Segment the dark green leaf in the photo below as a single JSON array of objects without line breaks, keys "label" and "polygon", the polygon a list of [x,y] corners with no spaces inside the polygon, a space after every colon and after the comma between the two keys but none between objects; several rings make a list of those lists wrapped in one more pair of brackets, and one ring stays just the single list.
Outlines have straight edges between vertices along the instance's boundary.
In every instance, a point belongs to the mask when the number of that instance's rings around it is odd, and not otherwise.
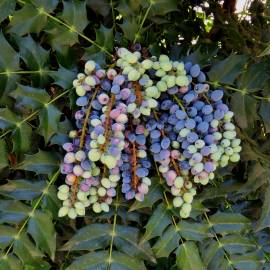
[{"label": "dark green leaf", "polygon": [[4,0],[0,1],[0,23],[9,16],[12,15],[15,9],[16,1],[14,0]]},{"label": "dark green leaf", "polygon": [[43,29],[47,22],[47,16],[45,12],[49,12],[53,11],[56,6],[58,1],[54,0],[45,0],[37,1],[38,0],[34,1],[34,5],[30,3],[26,3],[22,8],[18,10],[14,13],[13,18],[10,24],[11,28],[9,30],[10,32],[15,33],[22,36],[25,34],[30,33],[38,33]]},{"label": "dark green leaf", "polygon": [[[0,54],[0,73],[2,72],[15,71],[20,69],[19,66],[19,56],[16,51],[12,48],[5,38],[2,32],[0,32],[0,51],[5,52]],[[9,91],[14,89],[16,84],[16,80],[20,77],[16,74],[0,74],[0,101],[1,103],[6,105],[6,101],[7,97],[5,96]]]},{"label": "dark green leaf", "polygon": [[8,226],[0,225],[0,248],[3,249],[9,245],[14,238],[16,234],[16,229],[15,229],[12,227]]},{"label": "dark green leaf", "polygon": [[260,108],[259,112],[263,120],[266,132],[269,133],[270,133],[270,116],[269,118],[270,112],[270,104],[268,100],[266,101],[267,100],[262,100],[261,105],[260,103]]},{"label": "dark green leaf", "polygon": [[21,234],[19,238],[15,240],[13,248],[14,253],[19,257],[24,264],[33,264],[38,261],[41,263],[41,261],[40,259],[44,256],[42,252],[34,245],[27,234]]},{"label": "dark green leaf", "polygon": [[206,269],[200,257],[200,255],[197,247],[194,242],[192,242],[188,241],[179,246],[179,247],[176,252],[176,263],[179,269],[188,270],[202,270]]},{"label": "dark green leaf", "polygon": [[73,80],[76,78],[76,70],[70,70],[60,66],[58,70],[50,73],[49,75],[54,79],[54,84],[58,85],[64,89],[67,89],[72,87]]},{"label": "dark green leaf", "polygon": [[51,258],[54,259],[56,247],[56,235],[53,223],[50,215],[44,212],[39,211],[35,211],[31,217],[28,224],[28,233],[32,236],[36,243],[39,248],[40,249],[50,255]]},{"label": "dark green leaf", "polygon": [[179,232],[182,237],[187,240],[200,241],[204,241],[202,240],[211,236],[210,233],[208,233],[209,228],[208,224],[204,223],[198,223],[186,221],[182,220],[182,221],[178,223]]},{"label": "dark green leaf", "polygon": [[144,235],[142,238],[141,242],[146,241],[153,238],[157,236],[161,236],[166,227],[171,223],[171,218],[166,207],[162,204],[160,204],[155,210],[148,221],[146,226],[145,227],[146,230]]},{"label": "dark green leaf", "polygon": [[231,213],[217,212],[217,213],[213,215],[209,218],[215,232],[218,233],[224,234],[231,233],[238,233],[242,231],[247,228],[250,223],[249,219],[240,214],[235,213]]},{"label": "dark green leaf", "polygon": [[98,0],[100,1],[92,0],[87,0],[87,5],[97,13],[98,13],[105,17],[105,16],[109,15],[110,11],[111,11],[111,7],[109,1],[105,0]]},{"label": "dark green leaf", "polygon": [[123,31],[124,33],[125,38],[126,38],[131,41],[133,41],[137,32],[138,32],[139,26],[139,20],[138,22],[139,17],[135,17],[133,16],[126,19],[124,19],[122,24],[119,25]]},{"label": "dark green leaf", "polygon": [[24,270],[22,265],[21,264],[19,260],[16,256],[8,254],[10,255],[6,256],[0,260],[0,269],[7,270]]},{"label": "dark green leaf", "polygon": [[[31,145],[31,138],[32,130],[30,126],[24,122],[22,122],[22,119],[18,118],[18,116],[7,108],[3,108],[5,109],[0,109],[0,129],[5,129],[7,128],[12,130],[13,147],[13,151],[17,154],[26,152],[30,149]],[[26,141],[25,138],[29,138]]]},{"label": "dark green leaf", "polygon": [[238,125],[240,127],[243,129],[253,129],[255,124],[256,123],[254,123],[257,118],[257,111],[256,113],[257,102],[254,98],[248,95],[244,95],[239,93],[234,93],[231,98],[231,109],[235,114],[235,118]]},{"label": "dark green leaf", "polygon": [[179,245],[180,237],[181,239],[180,232],[180,228],[179,230],[177,229],[172,225],[171,225],[158,240],[153,247],[156,257],[169,257],[169,256]]},{"label": "dark green leaf", "polygon": [[[105,26],[101,25],[99,29],[96,30],[96,38],[95,42],[99,45],[106,50],[110,52],[113,51],[114,42],[114,38],[113,29],[107,28]],[[96,61],[101,65],[106,65],[105,61],[107,56],[106,53],[96,46],[92,45],[91,47],[85,49],[85,53],[83,57],[86,60],[92,59],[92,60]]]},{"label": "dark green leaf", "polygon": [[264,199],[263,203],[261,216],[257,224],[256,229],[258,231],[263,229],[267,227],[270,227],[270,184],[268,184],[264,194]]},{"label": "dark green leaf", "polygon": [[230,55],[229,57],[222,61],[218,62],[212,66],[210,71],[208,73],[210,80],[214,82],[214,81],[227,84],[233,84],[238,75],[241,73],[243,68],[246,63],[247,59],[247,57],[242,55]]},{"label": "dark green leaf", "polygon": [[8,151],[6,143],[2,138],[0,141],[0,170],[4,169],[5,167],[9,166],[8,155]]},{"label": "dark green leaf", "polygon": [[31,212],[31,208],[27,206],[19,201],[7,200],[1,200],[0,203],[0,223],[8,223],[17,225],[18,224],[27,217],[30,212]]},{"label": "dark green leaf", "polygon": [[20,170],[25,170],[32,171],[38,174],[49,174],[56,170],[59,166],[59,161],[57,155],[54,155],[56,154],[52,152],[48,152],[40,150],[36,154],[30,155],[25,155],[25,157],[22,163],[17,165],[15,169]]},{"label": "dark green leaf", "polygon": [[41,194],[43,189],[47,186],[45,181],[33,181],[22,179],[19,180],[14,180],[10,181],[6,184],[1,186],[1,188],[0,193],[18,200],[31,200],[35,198]]},{"label": "dark green leaf", "polygon": [[50,42],[55,49],[59,49],[63,45],[67,45],[71,46],[78,42],[78,36],[77,32],[82,32],[85,27],[87,26],[88,22],[87,18],[86,11],[85,1],[75,1],[63,1],[64,7],[63,11],[59,18],[66,23],[69,27],[65,26],[54,21],[50,21],[46,27],[46,32],[48,33]]},{"label": "dark green leaf", "polygon": [[[107,269],[114,270],[146,270],[145,266],[144,266],[143,262],[139,261],[132,257],[120,252],[113,251],[110,259],[108,251],[100,251],[98,252],[93,252],[82,256],[77,258],[66,270],[98,270],[96,269],[103,270]],[[109,261],[107,260],[112,259]]]}]

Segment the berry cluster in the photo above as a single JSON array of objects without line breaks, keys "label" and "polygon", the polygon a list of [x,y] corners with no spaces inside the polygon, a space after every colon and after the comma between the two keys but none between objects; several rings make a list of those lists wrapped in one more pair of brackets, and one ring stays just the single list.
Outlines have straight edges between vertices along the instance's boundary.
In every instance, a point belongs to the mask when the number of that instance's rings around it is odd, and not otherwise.
[{"label": "berry cluster", "polygon": [[173,206],[180,208],[180,216],[186,218],[190,215],[192,202],[195,195],[197,184],[205,185],[214,177],[214,173],[217,168],[226,166],[229,162],[237,162],[240,158],[239,152],[241,151],[240,140],[236,138],[235,126],[232,122],[233,113],[223,101],[223,90],[210,90],[205,75],[197,64],[193,66],[191,62],[171,61],[165,54],[158,57],[142,58],[140,51],[131,52],[124,48],[120,48],[117,52],[118,58],[113,67],[106,71],[93,61],[86,62],[84,73],[79,73],[73,83],[78,97],[76,103],[80,108],[75,114],[77,130],[71,131],[69,135],[73,142],[64,143],[63,148],[67,152],[60,170],[66,175],[66,184],[59,187],[58,198],[64,202],[59,211],[59,216],[67,215],[71,218],[85,215],[85,208],[91,205],[94,212],[109,211],[109,206],[116,195],[117,186],[121,181],[121,189],[127,200],[135,199],[141,201],[148,192],[151,181],[148,174],[157,167],[171,191]]}]

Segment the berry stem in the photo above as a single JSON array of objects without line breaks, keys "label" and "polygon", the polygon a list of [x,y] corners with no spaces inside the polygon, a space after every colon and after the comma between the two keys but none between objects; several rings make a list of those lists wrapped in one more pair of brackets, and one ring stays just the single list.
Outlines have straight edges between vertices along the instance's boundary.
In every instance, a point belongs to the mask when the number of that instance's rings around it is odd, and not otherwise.
[{"label": "berry stem", "polygon": [[143,99],[142,95],[141,86],[138,82],[134,82],[133,84],[135,89],[136,100],[135,102],[139,107],[141,104]]},{"label": "berry stem", "polygon": [[180,99],[175,95],[173,95],[173,97],[178,104],[182,110],[183,111],[185,112],[185,109]]},{"label": "berry stem", "polygon": [[137,164],[137,151],[135,142],[131,142],[132,146],[132,155],[131,159],[132,167],[132,186],[134,190],[136,190],[138,185],[139,180],[136,174]]},{"label": "berry stem", "polygon": [[110,113],[115,102],[115,96],[113,93],[112,95],[108,105],[106,112],[105,127],[105,132],[104,134],[105,138],[105,142],[100,148],[101,153],[104,153],[106,151],[109,138],[111,130],[111,124]]},{"label": "berry stem", "polygon": [[82,135],[81,133],[79,148],[82,149],[84,145],[86,135],[87,131],[87,126],[88,122],[92,107],[92,103],[96,96],[98,91],[99,91],[99,87],[98,89],[97,87],[91,98],[89,102],[89,104],[85,117],[82,130]]}]

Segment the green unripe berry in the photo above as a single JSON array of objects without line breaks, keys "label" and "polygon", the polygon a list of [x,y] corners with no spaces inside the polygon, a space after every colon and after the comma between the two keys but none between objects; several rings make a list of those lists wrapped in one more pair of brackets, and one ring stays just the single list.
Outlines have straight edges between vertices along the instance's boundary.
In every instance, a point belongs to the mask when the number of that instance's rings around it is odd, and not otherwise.
[{"label": "green unripe berry", "polygon": [[64,206],[60,208],[58,212],[58,217],[63,217],[67,215],[69,211],[69,208],[66,206]]},{"label": "green unripe berry", "polygon": [[59,191],[57,194],[58,199],[64,201],[68,199],[69,195],[69,193],[63,193]]},{"label": "green unripe berry", "polygon": [[166,72],[170,71],[172,68],[172,63],[171,65],[170,61],[166,61],[168,62],[161,62],[160,65],[161,69],[165,71]]},{"label": "green unripe berry", "polygon": [[100,213],[102,211],[100,203],[96,202],[95,202],[92,207],[93,211],[96,213]]},{"label": "green unripe berry", "polygon": [[66,185],[62,185],[58,187],[59,192],[64,193],[64,194],[69,192],[69,187]]},{"label": "green unripe berry", "polygon": [[134,54],[133,53],[129,53],[125,58],[130,64],[134,64],[138,61],[138,57]]},{"label": "green unripe berry", "polygon": [[106,203],[102,202],[100,205],[102,211],[107,212],[109,212],[109,205]]},{"label": "green unripe berry", "polygon": [[184,63],[180,62],[182,63],[178,63],[176,68],[177,68],[178,71],[184,71]]},{"label": "green unripe berry", "polygon": [[182,87],[183,86],[187,86],[189,83],[188,78],[185,76],[177,76],[176,79],[176,83],[177,85]]},{"label": "green unripe berry", "polygon": [[197,152],[197,148],[193,145],[189,145],[187,149],[190,154],[193,154]]},{"label": "green unripe berry", "polygon": [[85,83],[89,85],[90,86],[94,87],[96,84],[95,78],[92,76],[87,76],[85,79]]},{"label": "green unripe berry", "polygon": [[193,196],[197,195],[195,194],[197,193],[195,188],[191,188],[189,191],[189,193]]},{"label": "green unripe berry", "polygon": [[101,154],[99,150],[100,149],[91,149],[88,154],[89,160],[95,162],[99,160],[100,160],[101,156]]},{"label": "green unripe berry", "polygon": [[225,148],[225,154],[229,156],[231,156],[234,152],[233,148],[229,147]]},{"label": "green unripe berry", "polygon": [[87,200],[87,193],[82,191],[79,191],[77,194],[77,196],[78,200],[83,201]]},{"label": "green unripe berry", "polygon": [[181,208],[180,212],[180,216],[183,218],[185,218],[189,217],[191,210],[191,204],[187,203],[184,203]]},{"label": "green unripe berry", "polygon": [[163,54],[161,54],[159,58],[159,61],[162,62],[169,62],[170,60],[168,56]]},{"label": "green unripe berry", "polygon": [[151,112],[151,109],[150,108],[140,107],[140,111],[142,115],[150,116]]},{"label": "green unripe berry", "polygon": [[136,81],[140,78],[140,74],[137,70],[133,69],[132,70],[128,72],[128,79],[131,81]]},{"label": "green unripe berry", "polygon": [[220,143],[222,147],[225,147],[223,148],[228,147],[230,146],[230,140],[226,139],[222,139]]},{"label": "green unripe berry", "polygon": [[106,188],[106,189],[110,188],[111,184],[110,180],[107,178],[102,178],[101,181],[102,186]]},{"label": "green unripe berry", "polygon": [[230,161],[234,162],[238,162],[240,159],[240,155],[238,153],[234,153],[234,154],[230,156]]},{"label": "green unripe berry", "polygon": [[78,86],[76,86],[76,94],[79,96],[84,96],[86,94],[86,90],[80,85]]},{"label": "green unripe berry", "polygon": [[151,60],[147,59],[146,59],[142,61],[141,64],[143,68],[147,70],[152,68],[153,62]]},{"label": "green unripe berry", "polygon": [[95,69],[96,63],[94,61],[90,60],[86,62],[85,65],[85,70],[87,74],[89,74]]},{"label": "green unripe berry", "polygon": [[85,214],[85,208],[76,208],[75,210],[77,215],[80,216],[84,216]]},{"label": "green unripe berry", "polygon": [[171,75],[167,77],[166,81],[168,88],[174,87],[176,83],[176,77],[172,75]]},{"label": "green unripe berry", "polygon": [[130,113],[134,112],[137,107],[138,106],[134,103],[132,103],[128,105],[127,108],[127,112]]},{"label": "green unripe berry", "polygon": [[209,178],[205,178],[205,179],[200,180],[200,184],[205,185],[207,185],[209,182]]},{"label": "green unripe berry", "polygon": [[181,131],[180,129],[179,136],[184,137],[186,137],[190,132],[190,130],[186,128],[183,128]]},{"label": "green unripe berry", "polygon": [[89,197],[90,204],[92,204],[98,201],[98,196],[97,195],[93,195]]},{"label": "green unripe berry", "polygon": [[73,205],[76,207],[74,208],[83,209],[85,208],[83,203],[81,202],[77,202]]},{"label": "green unripe berry", "polygon": [[241,140],[237,138],[235,140],[234,138],[231,142],[231,146],[234,147],[239,146],[241,142]]},{"label": "green unripe berry", "polygon": [[187,203],[191,204],[193,200],[193,197],[191,193],[185,193],[183,196],[184,201]]},{"label": "green unripe berry", "polygon": [[76,210],[74,208],[70,208],[68,211],[68,217],[71,219],[75,219],[77,216]]},{"label": "green unripe berry", "polygon": [[156,70],[160,69],[160,65],[159,62],[154,62],[152,66],[152,68]]},{"label": "green unripe berry", "polygon": [[175,197],[173,200],[173,206],[176,208],[181,207],[183,203],[184,203],[182,198],[178,196],[179,197]]},{"label": "green unripe berry", "polygon": [[214,132],[213,135],[215,140],[221,140],[222,136],[223,135],[219,132]]},{"label": "green unripe berry", "polygon": [[106,141],[106,139],[104,135],[100,134],[97,138],[97,140],[98,144],[103,145]]},{"label": "green unripe berry", "polygon": [[106,194],[106,189],[103,187],[99,187],[97,192],[100,197],[104,197]]},{"label": "green unripe berry", "polygon": [[216,128],[218,127],[219,123],[220,122],[216,119],[213,119],[210,123],[211,127]]},{"label": "green unripe berry", "polygon": [[166,72],[162,69],[158,69],[155,74],[157,77],[161,77],[165,76]]},{"label": "green unripe berry", "polygon": [[145,92],[147,96],[153,98],[157,98],[160,94],[157,87],[156,86],[152,86],[147,88],[146,88]]},{"label": "green unripe berry", "polygon": [[238,153],[241,152],[242,148],[241,146],[237,146],[233,147],[233,149],[234,153]]},{"label": "green unripe berry", "polygon": [[142,182],[149,186],[151,185],[151,181],[150,178],[146,177],[143,177],[142,180]]},{"label": "green unripe berry", "polygon": [[223,137],[230,140],[234,139],[236,136],[236,132],[234,131],[226,131],[223,133]]},{"label": "green unripe berry", "polygon": [[182,188],[184,184],[184,180],[183,177],[179,176],[175,178],[174,185],[175,187],[180,189],[181,188]]},{"label": "green unripe berry", "polygon": [[158,90],[161,92],[165,92],[167,89],[168,88],[166,83],[163,81],[159,81],[156,86],[157,86]]}]

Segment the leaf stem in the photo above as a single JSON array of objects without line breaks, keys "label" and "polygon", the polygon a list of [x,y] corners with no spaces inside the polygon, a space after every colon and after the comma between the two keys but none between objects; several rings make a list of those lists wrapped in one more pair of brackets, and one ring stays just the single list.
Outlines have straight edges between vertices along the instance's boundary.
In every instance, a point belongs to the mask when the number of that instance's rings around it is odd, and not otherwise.
[{"label": "leaf stem", "polygon": [[107,270],[110,270],[111,269],[112,255],[113,246],[114,242],[114,238],[116,233],[116,227],[117,215],[119,203],[118,190],[117,188],[116,200],[115,207],[113,222],[112,235],[110,244],[109,253],[108,263]]},{"label": "leaf stem", "polygon": [[35,74],[50,73],[55,71],[51,70],[43,70],[39,69],[41,70],[30,71],[26,70],[10,71],[9,70],[2,72],[0,72],[0,75],[5,75],[9,76],[11,74]]},{"label": "leaf stem", "polygon": [[58,169],[51,178],[44,190],[43,189],[42,193],[37,201],[34,206],[32,210],[28,215],[21,227],[10,244],[4,255],[2,252],[1,259],[3,259],[8,255],[12,248],[16,240],[19,239],[19,238],[25,227],[28,223],[31,217],[33,217],[36,210],[39,206],[41,202],[44,197],[48,192],[50,187],[57,179],[60,173],[60,169]]},{"label": "leaf stem", "polygon": [[116,29],[116,21],[114,8],[113,4],[113,0],[110,0],[110,4],[112,13],[113,23],[113,29]]},{"label": "leaf stem", "polygon": [[150,4],[148,8],[147,9],[142,21],[136,34],[135,33],[135,37],[133,43],[134,44],[135,44],[139,36],[140,32],[147,17],[151,9],[153,4],[151,0],[150,3]]},{"label": "leaf stem", "polygon": [[213,85],[215,87],[223,87],[229,90],[230,90],[241,93],[242,95],[246,95],[246,94],[251,96],[257,99],[263,100],[270,101],[270,97],[263,97],[250,93],[245,89],[240,89],[227,85],[216,82],[214,82],[206,81],[206,83]]}]

